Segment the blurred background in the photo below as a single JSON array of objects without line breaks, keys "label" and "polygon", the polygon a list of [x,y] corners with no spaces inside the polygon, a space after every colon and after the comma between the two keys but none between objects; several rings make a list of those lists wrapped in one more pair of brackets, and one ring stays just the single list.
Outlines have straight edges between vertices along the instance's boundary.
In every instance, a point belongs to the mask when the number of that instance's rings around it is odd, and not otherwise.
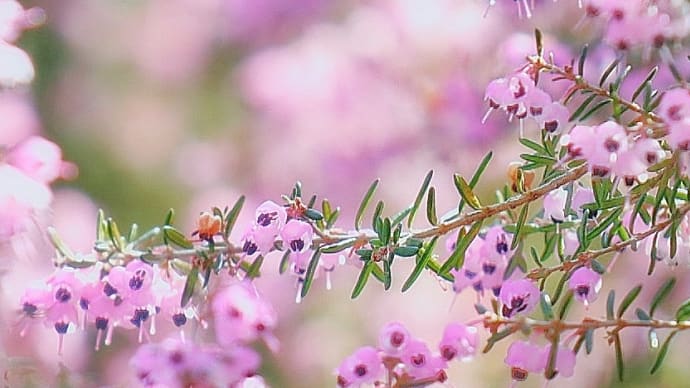
[{"label": "blurred background", "polygon": [[[601,41],[603,24],[589,20],[574,28],[584,14],[575,1],[538,1],[533,19],[518,18],[516,4],[507,0],[485,12],[489,1],[471,0],[249,0],[22,1],[22,5],[43,7],[47,16],[44,26],[25,32],[18,43],[33,59],[37,76],[31,87],[0,92],[0,130],[10,146],[13,133],[41,133],[62,147],[65,159],[78,165],[79,176],[56,186],[53,220],[61,235],[77,250],[88,251],[94,238],[96,210],[102,208],[123,226],[135,222],[145,228],[162,222],[168,208],[177,209],[177,223],[189,234],[200,211],[231,205],[241,193],[249,197],[239,225],[246,225],[256,205],[268,199],[277,201],[300,179],[307,197],[314,193],[344,209],[338,226],[350,229],[355,209],[370,182],[382,178],[377,197],[386,201],[385,214],[394,214],[412,201],[427,170],[433,169],[441,214],[458,203],[451,174],[470,175],[483,156],[492,149],[495,156],[477,191],[485,201],[494,201],[494,191],[505,184],[508,162],[519,159],[518,128],[499,112],[480,122],[488,106],[482,101],[487,82],[521,66],[526,55],[534,54],[533,28],[538,27],[545,33],[546,50],[561,64],[571,63],[584,43],[590,43],[590,59],[586,73],[595,80],[617,53]],[[327,291],[319,278],[305,302],[294,304],[294,277],[277,275],[279,257],[269,256],[259,286],[278,309],[281,350],[276,354],[265,353],[262,374],[273,387],[335,387],[334,368],[357,347],[375,343],[379,328],[389,321],[402,320],[414,334],[436,345],[447,322],[472,320],[474,295],[466,292],[451,306],[454,293],[429,275],[403,296],[398,290],[412,266],[400,264],[391,292],[385,293],[372,281],[356,302],[349,297],[358,269],[345,266],[336,270],[333,290]],[[55,356],[55,335],[46,328],[45,335],[29,339],[3,338],[6,366],[20,373],[24,386],[130,386],[135,383],[125,364],[134,352],[135,339],[123,330],[111,346],[95,354],[91,349],[93,332],[68,336],[65,357]],[[626,386],[683,387],[690,377],[681,351],[690,339],[681,335],[661,373],[650,378],[646,332],[629,330],[623,336],[628,365]],[[500,343],[490,354],[478,356],[472,363],[452,364],[448,386],[481,387],[508,386],[509,370],[502,364],[507,344]],[[561,382],[582,386],[616,386],[613,352],[600,337],[591,356],[579,356],[575,376]],[[625,287],[635,282],[660,284],[671,272],[662,265],[650,279],[644,276],[648,260],[641,254],[627,258]],[[4,282],[5,291],[49,271],[50,249],[37,249],[44,257],[28,259],[27,270]],[[644,54],[629,55],[636,67],[630,79],[642,80],[651,66]],[[674,271],[681,279],[669,306],[689,294],[685,267]],[[660,88],[672,81],[665,67],[656,82]],[[546,88],[559,99],[566,87],[556,83]],[[20,290],[5,292],[6,303],[16,303]],[[537,127],[528,123],[525,136],[537,137]],[[532,376],[524,386],[541,386],[541,378]],[[590,307],[589,314],[600,315],[601,301]],[[650,285],[642,293],[648,300],[656,288]],[[617,283],[605,281],[604,292]]]}]

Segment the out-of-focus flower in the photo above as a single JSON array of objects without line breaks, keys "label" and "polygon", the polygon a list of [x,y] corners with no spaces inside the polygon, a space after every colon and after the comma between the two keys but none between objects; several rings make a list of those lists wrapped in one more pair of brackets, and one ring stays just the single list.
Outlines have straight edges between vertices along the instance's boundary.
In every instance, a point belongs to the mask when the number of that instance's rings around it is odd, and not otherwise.
[{"label": "out-of-focus flower", "polygon": [[137,379],[146,386],[163,386],[172,388],[192,386],[218,387],[231,385],[255,374],[260,364],[260,356],[254,351],[240,345],[228,348],[220,348],[209,345],[199,345],[189,342],[169,339],[159,344],[154,343],[141,345],[130,361],[130,366],[134,369]]},{"label": "out-of-focus flower", "polygon": [[442,356],[446,361],[450,361],[455,358],[462,361],[467,361],[474,357],[476,353],[479,341],[479,337],[477,328],[473,326],[469,326],[457,323],[451,323],[446,326],[442,339],[439,344],[439,350]]},{"label": "out-of-focus flower", "polygon": [[337,383],[339,387],[345,387],[358,386],[362,384],[374,383],[381,375],[383,371],[383,365],[377,349],[367,346],[359,349],[345,359],[336,371],[337,375]]},{"label": "out-of-focus flower", "polygon": [[18,85],[27,84],[33,80],[34,76],[34,70],[32,62],[29,56],[22,50],[10,44],[0,41],[0,63],[2,63],[2,67],[0,67],[0,86],[13,88]]},{"label": "out-of-focus flower", "polygon": [[416,339],[412,339],[405,348],[401,357],[402,362],[404,363],[406,372],[416,379],[426,379],[434,376],[446,367],[446,362],[440,356],[432,354],[426,343]]},{"label": "out-of-focus flower", "polygon": [[411,339],[411,336],[408,330],[399,322],[392,322],[383,327],[379,335],[379,346],[387,357],[388,356],[399,357]]}]

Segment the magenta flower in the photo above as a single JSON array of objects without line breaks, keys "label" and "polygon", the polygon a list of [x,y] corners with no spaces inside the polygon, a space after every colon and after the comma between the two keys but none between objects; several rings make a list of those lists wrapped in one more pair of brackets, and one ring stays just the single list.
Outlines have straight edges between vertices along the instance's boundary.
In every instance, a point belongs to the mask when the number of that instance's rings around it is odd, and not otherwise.
[{"label": "magenta flower", "polygon": [[343,387],[358,386],[362,384],[374,383],[381,375],[384,368],[378,350],[368,346],[360,348],[353,354],[345,359],[341,364],[336,371],[337,375],[337,383],[339,387]]},{"label": "magenta flower", "polygon": [[510,318],[520,314],[527,314],[532,311],[534,307],[538,304],[540,296],[540,292],[534,283],[526,279],[520,279],[516,280],[508,280],[503,283],[500,292],[499,299],[503,305],[502,310],[503,316]]},{"label": "magenta flower", "polygon": [[254,340],[260,337],[265,339],[269,346],[277,347],[272,331],[276,323],[276,314],[270,304],[258,295],[250,283],[236,283],[227,287],[217,294],[213,300],[211,305],[215,321],[215,330],[217,342],[223,346],[231,346],[239,341],[246,342]]},{"label": "magenta flower", "polygon": [[520,381],[524,381],[527,377],[529,372],[536,373],[542,373],[546,366],[548,353],[546,353],[544,348],[525,341],[515,341],[509,347],[504,362],[511,367],[511,375],[513,380]]},{"label": "magenta flower", "polygon": [[411,339],[403,351],[401,358],[401,360],[404,364],[406,372],[415,379],[421,379],[433,377],[440,371],[446,367],[446,363],[442,357],[432,354],[427,345],[422,341],[415,339]]},{"label": "magenta flower", "polygon": [[62,151],[56,144],[46,139],[39,136],[32,136],[19,144],[11,150],[7,156],[7,162],[20,170],[26,175],[39,182],[46,183],[50,183],[64,175],[67,171],[70,165],[62,160]]},{"label": "magenta flower", "polygon": [[140,382],[146,386],[163,386],[173,388],[181,388],[190,386],[209,387],[234,386],[233,384],[247,377],[255,374],[260,362],[260,356],[254,351],[242,346],[235,346],[227,349],[214,346],[206,346],[169,339],[159,344],[152,343],[140,346],[136,353],[129,362]]},{"label": "magenta flower", "polygon": [[400,356],[411,339],[411,336],[408,330],[399,322],[392,322],[383,327],[380,333],[378,342],[380,347],[385,355],[393,357],[398,357]]},{"label": "magenta flower", "polygon": [[568,282],[568,287],[573,291],[575,298],[586,305],[590,304],[595,301],[602,286],[602,280],[600,274],[587,267],[581,267],[573,272]]},{"label": "magenta flower", "polygon": [[669,127],[669,133],[667,138],[672,148],[677,149],[686,150],[690,149],[690,91],[683,88],[678,88],[667,91],[664,95],[658,108],[659,114]]},{"label": "magenta flower", "polygon": [[450,361],[455,358],[464,361],[468,361],[475,355],[479,341],[479,337],[477,328],[473,326],[469,326],[457,323],[451,323],[446,326],[442,339],[439,344],[439,350],[441,355],[446,361]]}]

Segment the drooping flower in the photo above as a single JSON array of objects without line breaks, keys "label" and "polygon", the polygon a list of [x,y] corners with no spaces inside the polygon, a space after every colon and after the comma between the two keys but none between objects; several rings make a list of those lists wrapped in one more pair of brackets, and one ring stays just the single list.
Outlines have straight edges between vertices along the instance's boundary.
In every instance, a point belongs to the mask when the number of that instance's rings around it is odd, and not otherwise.
[{"label": "drooping flower", "polygon": [[399,357],[411,339],[411,336],[408,330],[399,322],[390,322],[381,331],[379,337],[379,346],[387,357],[388,356]]},{"label": "drooping flower", "polygon": [[529,373],[542,373],[546,366],[547,361],[545,352],[543,348],[529,342],[519,340],[512,343],[508,349],[504,362],[511,367],[511,376],[514,381],[524,381],[527,377]]},{"label": "drooping flower", "polygon": [[516,280],[508,280],[504,282],[500,292],[499,299],[503,305],[502,310],[503,316],[510,318],[520,314],[529,314],[539,302],[540,292],[534,283],[526,279],[518,279]]},{"label": "drooping flower", "polygon": [[432,377],[445,368],[446,364],[445,360],[439,356],[432,354],[426,343],[416,339],[412,339],[407,345],[403,351],[401,359],[405,366],[405,370],[408,374],[416,379],[423,379]]},{"label": "drooping flower", "polygon": [[476,327],[464,325],[459,323],[451,323],[446,326],[442,339],[439,344],[439,350],[441,355],[446,361],[450,361],[455,358],[464,361],[470,360],[476,353],[479,341],[479,335]]},{"label": "drooping flower", "polygon": [[378,350],[372,347],[368,346],[357,350],[343,361],[336,371],[337,375],[337,386],[344,387],[358,386],[364,384],[374,383],[381,375],[384,368]]},{"label": "drooping flower", "polygon": [[595,301],[601,288],[602,282],[601,275],[587,267],[581,267],[573,272],[568,282],[568,287],[573,291],[575,298],[586,305],[590,304]]}]

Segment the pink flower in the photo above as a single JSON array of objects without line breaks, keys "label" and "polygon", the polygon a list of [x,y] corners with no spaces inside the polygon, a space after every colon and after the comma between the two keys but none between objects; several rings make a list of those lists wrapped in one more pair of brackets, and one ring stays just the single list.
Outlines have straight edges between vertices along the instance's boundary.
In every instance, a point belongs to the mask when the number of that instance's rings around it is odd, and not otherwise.
[{"label": "pink flower", "polygon": [[42,183],[50,183],[65,174],[69,165],[62,161],[62,153],[59,147],[54,143],[39,136],[32,136],[19,144],[11,150],[7,157],[7,162],[16,167],[28,176]]},{"label": "pink flower", "polygon": [[526,279],[519,279],[517,280],[508,280],[503,283],[500,292],[499,299],[503,305],[502,310],[503,316],[510,318],[520,314],[527,314],[532,311],[539,301],[540,296],[540,292],[534,283]]},{"label": "pink flower", "polygon": [[3,65],[0,69],[0,86],[13,88],[18,85],[30,83],[34,77],[34,68],[30,57],[22,50],[10,44],[0,41],[0,61]]},{"label": "pink flower", "polygon": [[515,341],[509,346],[504,362],[511,367],[511,375],[514,381],[525,381],[529,372],[536,373],[542,373],[546,366],[547,361],[544,349],[529,342],[523,341]]},{"label": "pink flower", "polygon": [[566,219],[565,209],[568,193],[564,188],[559,188],[550,192],[545,196],[543,201],[544,213],[544,219],[550,219],[554,222],[562,222]]},{"label": "pink flower", "polygon": [[421,379],[433,377],[433,376],[446,367],[446,362],[440,357],[432,354],[426,344],[423,341],[412,339],[405,348],[401,357],[401,361],[404,363],[406,372],[415,379]]},{"label": "pink flower", "polygon": [[276,324],[276,314],[271,305],[257,294],[250,283],[236,283],[227,287],[217,294],[213,300],[211,306],[215,321],[215,330],[218,343],[224,346],[231,346],[238,342],[246,342],[254,340],[260,337],[264,338],[269,346],[278,346],[271,332]]},{"label": "pink flower", "polygon": [[451,323],[446,326],[442,339],[439,344],[439,350],[444,360],[449,361],[455,358],[465,362],[470,359],[476,354],[479,338],[477,328],[473,326],[469,326],[457,323]]},{"label": "pink flower", "polygon": [[564,127],[567,125],[570,114],[569,110],[565,106],[558,102],[552,102],[544,107],[542,113],[536,119],[540,128],[548,133],[560,133],[564,131]]},{"label": "pink flower", "polygon": [[675,149],[687,150],[690,149],[690,91],[682,88],[677,88],[667,91],[664,95],[658,108],[659,114],[669,127],[669,133],[667,137],[670,145]]},{"label": "pink flower", "polygon": [[0,163],[0,204],[0,241],[8,239],[20,232],[22,232],[31,221],[31,217],[36,215],[38,212],[46,210],[52,200],[52,193],[46,185],[29,178],[13,166],[5,165]]},{"label": "pink flower", "polygon": [[129,362],[134,370],[139,381],[146,386],[163,386],[171,388],[181,388],[190,386],[209,387],[234,386],[233,384],[255,373],[260,363],[260,356],[254,351],[242,346],[237,346],[226,349],[207,345],[198,345],[190,342],[168,339],[158,344],[153,343],[140,346],[136,353]]},{"label": "pink flower", "polygon": [[378,342],[380,347],[386,356],[399,357],[411,339],[411,336],[408,330],[399,322],[391,322],[384,327],[381,331]]},{"label": "pink flower", "polygon": [[358,386],[362,384],[374,383],[381,375],[383,371],[383,365],[378,352],[375,348],[367,346],[356,350],[355,353],[345,359],[337,369],[337,385],[340,387]]},{"label": "pink flower", "polygon": [[573,272],[568,282],[568,286],[574,293],[575,298],[586,305],[590,304],[596,300],[599,291],[600,291],[602,283],[601,277],[598,273],[587,267],[581,267]]}]

